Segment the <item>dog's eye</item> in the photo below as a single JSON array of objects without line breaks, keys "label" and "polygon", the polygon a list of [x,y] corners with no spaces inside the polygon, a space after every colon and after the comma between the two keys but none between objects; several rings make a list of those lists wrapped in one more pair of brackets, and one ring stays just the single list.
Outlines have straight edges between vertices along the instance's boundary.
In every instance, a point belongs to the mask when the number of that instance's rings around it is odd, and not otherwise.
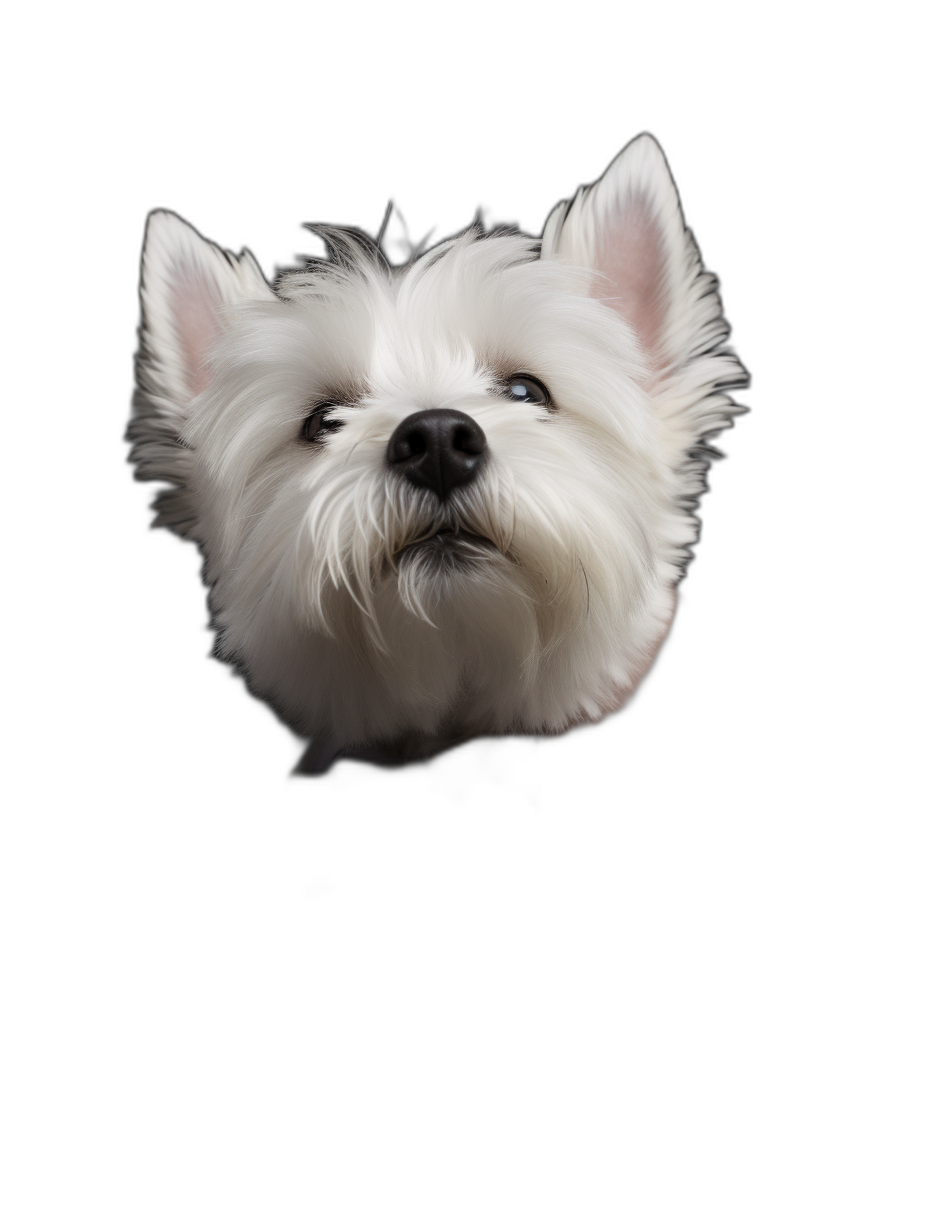
[{"label": "dog's eye", "polygon": [[301,437],[305,440],[315,442],[320,440],[325,436],[338,430],[345,425],[333,415],[338,410],[337,403],[327,402],[315,406],[309,416],[304,420],[301,431]]},{"label": "dog's eye", "polygon": [[552,403],[551,395],[543,383],[535,378],[523,373],[518,373],[509,377],[503,384],[503,393],[512,400],[545,407],[550,407]]}]

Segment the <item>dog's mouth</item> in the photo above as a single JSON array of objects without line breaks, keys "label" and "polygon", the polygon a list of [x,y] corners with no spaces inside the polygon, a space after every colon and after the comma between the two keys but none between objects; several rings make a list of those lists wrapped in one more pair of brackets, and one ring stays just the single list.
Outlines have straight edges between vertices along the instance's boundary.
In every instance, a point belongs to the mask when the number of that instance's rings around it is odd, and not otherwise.
[{"label": "dog's mouth", "polygon": [[497,552],[496,545],[488,538],[454,526],[447,525],[441,527],[431,535],[404,545],[396,555],[397,563],[412,554],[426,558],[439,567],[478,561],[486,558],[488,552]]}]

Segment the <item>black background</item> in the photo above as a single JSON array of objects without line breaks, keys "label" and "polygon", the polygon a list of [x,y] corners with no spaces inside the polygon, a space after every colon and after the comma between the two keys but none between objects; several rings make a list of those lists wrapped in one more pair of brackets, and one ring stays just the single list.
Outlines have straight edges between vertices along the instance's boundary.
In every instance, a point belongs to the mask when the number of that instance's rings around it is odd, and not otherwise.
[{"label": "black background", "polygon": [[716,276],[734,351],[750,378],[735,399],[749,409],[712,443],[719,452],[700,502],[701,535],[682,583],[677,622],[655,670],[628,711],[595,729],[558,740],[481,740],[400,772],[344,761],[327,778],[350,792],[365,784],[395,800],[470,802],[503,787],[567,787],[578,811],[699,815],[725,797],[751,814],[795,785],[817,761],[821,680],[809,657],[825,618],[816,601],[797,601],[810,516],[805,450],[796,446],[796,414],[812,415],[804,353],[817,311],[811,300],[821,261],[809,266],[795,208],[796,179],[809,189],[823,173],[817,102],[807,89],[801,108],[770,93],[770,80],[739,69],[737,90],[719,85],[698,106],[695,74],[648,89],[615,90],[594,63],[570,89],[512,80],[509,67],[486,62],[470,89],[426,89],[382,66],[365,80],[279,84],[228,80],[184,93],[184,64],[171,77],[171,100],[147,82],[111,113],[97,101],[80,158],[82,181],[92,189],[91,248],[100,270],[99,309],[87,324],[94,337],[96,439],[89,453],[91,503],[99,502],[101,535],[90,547],[86,585],[98,588],[84,685],[102,719],[91,735],[96,773],[139,776],[154,786],[265,784],[297,805],[323,786],[287,777],[302,748],[228,666],[216,660],[197,548],[152,525],[152,485],[134,481],[125,443],[139,322],[139,265],[147,216],[156,209],[171,210],[224,250],[250,249],[267,278],[325,250],[306,224],[349,225],[378,236],[394,262],[477,223],[539,235],[552,208],[601,176],[624,146],[647,131],[661,144],[705,267]]}]

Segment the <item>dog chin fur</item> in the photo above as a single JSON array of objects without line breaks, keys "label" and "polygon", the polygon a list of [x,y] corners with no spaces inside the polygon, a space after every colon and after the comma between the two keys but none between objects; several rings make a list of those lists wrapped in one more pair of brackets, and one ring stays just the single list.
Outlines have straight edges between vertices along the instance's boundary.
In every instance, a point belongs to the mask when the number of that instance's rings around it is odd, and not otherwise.
[{"label": "dog chin fur", "polygon": [[[729,424],[736,408],[727,393],[747,378],[730,349],[714,277],[704,271],[658,144],[645,134],[626,148],[602,179],[553,211],[541,240],[475,225],[401,266],[391,266],[375,241],[348,229],[320,228],[330,255],[266,283],[252,255],[225,253],[166,210],[150,215],[143,259],[141,345],[131,439],[139,477],[171,484],[157,499],[158,522],[201,544],[218,650],[297,733],[329,748],[392,747],[411,757],[474,735],[507,732],[557,732],[615,709],[644,673],[666,631],[697,526],[693,513],[711,453],[705,439]],[[471,417],[486,434],[486,457],[477,477],[441,498],[392,472],[384,458],[397,425],[422,408],[453,408]],[[506,378],[529,372],[552,391],[550,408],[506,398]],[[341,428],[308,442],[299,433],[312,407],[330,402]]]}]

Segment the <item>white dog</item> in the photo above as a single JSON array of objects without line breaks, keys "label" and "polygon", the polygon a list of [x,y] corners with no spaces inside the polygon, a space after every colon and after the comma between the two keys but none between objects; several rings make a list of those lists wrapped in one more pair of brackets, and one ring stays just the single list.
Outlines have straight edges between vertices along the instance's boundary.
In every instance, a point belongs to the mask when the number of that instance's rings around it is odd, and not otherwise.
[{"label": "white dog", "polygon": [[646,133],[627,145],[599,181],[553,209],[539,241],[510,229],[486,230],[481,222],[399,265],[390,264],[378,240],[352,229],[316,225],[330,255],[267,282],[247,249],[237,257],[206,240],[175,214],[156,210],[148,219],[143,257],[141,342],[131,436],[138,477],[169,482],[156,501],[157,523],[198,542],[204,555],[219,657],[237,666],[254,692],[312,744],[298,769],[319,773],[340,753],[401,763],[484,733],[555,733],[618,708],[649,665],[668,628],[680,579],[699,529],[694,511],[713,450],[705,444],[738,410],[726,391],[747,384],[747,374],[729,348],[716,279],[704,269],[661,149]]}]

